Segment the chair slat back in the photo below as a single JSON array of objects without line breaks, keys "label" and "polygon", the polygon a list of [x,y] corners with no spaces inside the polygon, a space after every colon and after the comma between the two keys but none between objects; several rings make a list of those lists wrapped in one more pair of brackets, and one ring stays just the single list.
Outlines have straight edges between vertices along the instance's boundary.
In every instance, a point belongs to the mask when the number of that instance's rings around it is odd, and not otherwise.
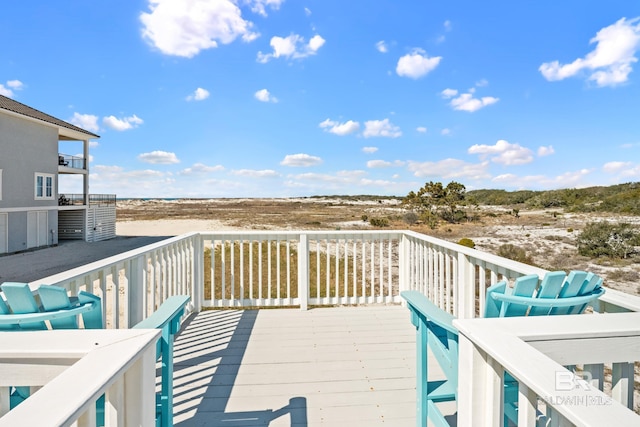
[{"label": "chair slat back", "polygon": [[[41,310],[33,295],[33,294],[27,283],[6,282],[1,285],[1,289],[4,294],[11,311],[14,314],[22,314],[37,313]],[[47,328],[45,322],[41,321],[35,322],[21,322],[18,328],[25,330],[46,330]]]},{"label": "chair slat back", "polygon": [[[67,294],[67,290],[61,287],[50,285],[43,285],[39,287],[38,292],[42,306],[45,311],[49,311],[72,308],[71,302]],[[50,324],[53,329],[78,329],[77,315],[63,318],[49,320]]]},{"label": "chair slat back", "polygon": [[[570,272],[558,296],[559,299],[578,296],[585,283],[588,273],[584,271],[574,271],[576,270]],[[551,315],[558,315],[569,314],[574,307],[575,306],[567,306],[563,307],[553,307],[550,312]]]},{"label": "chair slat back", "polygon": [[[535,298],[550,299],[556,299],[561,290],[566,277],[566,274],[562,271],[554,271],[546,274],[541,282],[539,290]],[[529,312],[529,316],[549,315],[550,307],[538,306],[532,306]]]},{"label": "chair slat back", "polygon": [[[521,276],[516,279],[513,289],[510,293],[511,295],[519,297],[524,297],[528,298],[533,296],[537,288],[539,279],[537,275],[533,274],[531,275]],[[505,317],[524,316],[530,308],[530,305],[506,302],[504,302],[501,310],[500,317]],[[508,287],[505,293],[510,292]]]}]

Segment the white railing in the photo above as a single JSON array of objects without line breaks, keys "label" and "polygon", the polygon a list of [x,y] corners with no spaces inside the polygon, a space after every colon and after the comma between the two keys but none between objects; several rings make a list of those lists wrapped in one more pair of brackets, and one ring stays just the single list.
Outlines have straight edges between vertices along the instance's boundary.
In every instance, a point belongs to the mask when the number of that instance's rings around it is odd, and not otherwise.
[{"label": "white railing", "polygon": [[[459,347],[460,355],[459,380],[458,407],[458,425],[503,425],[504,375],[507,371],[518,383],[518,425],[531,427],[540,425],[577,426],[640,426],[640,416],[634,413],[634,362],[640,360],[640,313],[615,314],[576,316],[552,316],[492,319],[471,319],[455,320],[454,325],[460,330]],[[602,392],[605,380],[603,362],[609,364],[611,390],[607,395]],[[566,369],[566,365],[582,365],[583,369],[579,379]]]},{"label": "white railing", "polygon": [[[105,426],[137,425],[142,426],[155,426],[156,346],[161,330],[76,330],[34,331],[21,333],[11,332],[0,332],[0,416],[0,427],[61,426],[74,426],[83,427],[96,425],[96,401],[105,394],[104,414]],[[9,411],[9,389],[16,386],[30,386],[33,393],[26,401]]]},{"label": "white railing", "polygon": [[265,232],[201,233],[205,249],[206,276],[210,282],[204,292],[203,306],[209,307],[276,306],[299,306],[304,309],[311,305],[326,305],[380,303],[399,303],[398,258],[398,245],[402,234],[397,232],[299,232]]},{"label": "white railing", "polygon": [[[198,311],[203,307],[298,306],[305,309],[311,306],[346,304],[400,303],[399,292],[403,290],[419,290],[440,307],[460,318],[471,318],[484,311],[485,288],[503,278],[512,279],[527,274],[545,275],[545,270],[428,236],[408,231],[285,231],[281,232],[205,232],[184,234],[30,283],[34,290],[42,283],[64,286],[74,294],[83,289],[102,297],[107,327],[128,328],[147,317],[169,296],[187,293],[193,300],[187,311]],[[595,309],[602,312],[640,311],[640,298],[609,289]]]},{"label": "white railing", "polygon": [[[545,270],[409,231],[334,231],[318,232],[304,231],[258,232],[191,233],[169,239],[30,283],[35,290],[41,283],[62,285],[74,293],[85,290],[101,295],[108,328],[128,328],[147,317],[169,296],[181,294],[190,295],[192,302],[187,311],[200,311],[202,307],[295,306],[305,309],[312,305],[400,303],[399,292],[405,290],[422,291],[436,304],[461,319],[469,319],[484,311],[485,288],[504,278],[511,279],[527,274],[545,275]],[[543,399],[552,390],[538,387],[534,367],[520,367],[509,347],[477,342],[475,325],[465,335],[467,352],[472,351],[471,359],[466,359],[468,353],[461,354],[461,360],[481,366],[477,355],[489,355],[486,360],[492,360],[490,368],[484,367],[482,372],[507,370],[517,378],[528,399],[534,395]],[[616,384],[631,384],[631,392],[612,394],[629,407],[633,402],[633,366],[602,356],[602,359],[583,362],[579,357],[561,364],[587,364],[582,368],[601,379],[609,369],[614,373],[614,390],[621,390]],[[594,309],[602,313],[640,311],[640,297],[608,289]],[[594,345],[606,347],[612,356],[627,343],[639,351],[633,334],[627,342],[622,334],[615,345],[594,336]],[[574,321],[558,316],[545,320],[556,326],[588,318],[606,319],[599,316],[577,316]],[[574,417],[566,407],[555,408],[551,400],[548,407],[570,420]],[[564,351],[575,340],[565,340],[562,336],[551,341]],[[478,403],[474,397],[460,408],[460,416],[470,407],[475,410]],[[611,334],[626,333],[622,324],[611,325]],[[600,407],[601,412],[616,411],[616,405]],[[506,326],[521,320],[503,319]],[[488,374],[492,385],[495,389],[495,374]],[[583,337],[591,337],[590,329],[584,329]],[[608,369],[603,363],[613,363]],[[535,347],[531,340],[526,345]]]},{"label": "white railing", "polygon": [[153,313],[168,297],[175,295],[190,295],[193,301],[187,308],[187,312],[198,311],[203,280],[202,275],[202,242],[198,233],[191,233],[186,235],[172,238],[95,262],[32,282],[29,286],[35,290],[42,284],[50,284],[65,287],[74,295],[83,290],[93,293],[101,297],[106,328],[130,328]]}]

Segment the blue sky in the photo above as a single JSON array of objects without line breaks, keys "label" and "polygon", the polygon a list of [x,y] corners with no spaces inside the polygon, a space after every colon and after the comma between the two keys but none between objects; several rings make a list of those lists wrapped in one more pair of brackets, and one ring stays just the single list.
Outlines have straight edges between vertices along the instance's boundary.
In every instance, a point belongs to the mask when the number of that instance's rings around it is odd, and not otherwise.
[{"label": "blue sky", "polygon": [[[56,1],[32,0],[5,4],[0,19],[0,93],[101,135],[91,149],[91,193],[115,193],[120,197],[281,197],[344,194],[404,195],[430,181],[461,181],[468,189],[499,188],[508,190],[569,188],[640,181],[640,2],[625,0],[603,2],[567,1],[473,1],[197,0],[76,0]],[[61,145],[61,152],[73,155],[82,152],[77,144]],[[76,190],[77,182],[61,181],[60,192]]]}]

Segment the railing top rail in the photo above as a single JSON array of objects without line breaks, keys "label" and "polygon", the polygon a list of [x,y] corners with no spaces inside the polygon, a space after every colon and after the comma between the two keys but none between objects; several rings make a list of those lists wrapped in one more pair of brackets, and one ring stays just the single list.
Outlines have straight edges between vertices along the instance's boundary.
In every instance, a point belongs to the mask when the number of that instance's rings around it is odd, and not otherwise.
[{"label": "railing top rail", "polygon": [[397,230],[391,230],[387,231],[381,230],[262,230],[258,231],[254,230],[231,230],[227,231],[203,231],[199,232],[203,237],[208,238],[212,236],[219,237],[232,236],[230,237],[240,236],[244,237],[251,236],[279,236],[296,237],[303,234],[310,237],[341,236],[380,236],[398,238],[402,236],[405,231]]},{"label": "railing top rail", "polygon": [[0,418],[0,426],[70,425],[75,421],[94,404],[96,400],[148,350],[155,351],[155,343],[161,334],[160,330],[150,329],[127,330],[70,330],[36,331],[25,333],[4,332],[0,334],[3,345],[0,351],[0,386],[16,385],[2,383],[3,378],[11,379],[10,371],[16,360],[29,359],[31,364],[37,364],[40,359],[44,365],[50,364],[52,359],[56,360],[72,358],[78,360],[24,402]]},{"label": "railing top rail", "polygon": [[37,280],[29,283],[30,288],[33,290],[37,289],[41,284],[53,284],[81,277],[91,272],[114,264],[128,261],[152,251],[160,249],[168,245],[184,240],[199,236],[199,232],[193,232],[173,237],[145,246],[128,251],[91,263]]},{"label": "railing top rail", "polygon": [[[611,400],[596,388],[576,388],[569,390],[558,390],[556,373],[567,371],[558,361],[554,361],[549,355],[571,359],[560,361],[567,364],[580,363],[597,363],[589,359],[597,358],[606,352],[607,361],[618,362],[630,360],[635,347],[629,344],[629,338],[640,343],[640,313],[617,313],[594,316],[563,316],[517,317],[489,319],[461,319],[453,321],[460,333],[501,365],[513,376],[553,407],[559,413],[575,425],[608,425],[614,418],[619,425],[635,425],[640,417],[617,402]],[[559,400],[570,399],[583,399],[587,401],[611,401],[606,405],[553,405],[554,398]],[[594,340],[607,341],[600,346],[596,355],[589,354],[584,348],[593,345]]]},{"label": "railing top rail", "polygon": [[411,231],[402,232],[408,237],[432,243],[448,250],[456,252],[487,263],[504,267],[508,270],[515,271],[524,274],[538,274],[541,278],[549,271],[544,269],[519,262],[501,257],[497,255],[463,246],[456,243],[450,242],[430,236]]}]

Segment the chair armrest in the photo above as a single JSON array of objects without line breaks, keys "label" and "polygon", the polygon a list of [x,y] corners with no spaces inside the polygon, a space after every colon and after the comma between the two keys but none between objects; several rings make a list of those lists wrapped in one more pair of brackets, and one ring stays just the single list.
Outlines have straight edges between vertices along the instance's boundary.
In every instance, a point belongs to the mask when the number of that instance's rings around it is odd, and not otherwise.
[{"label": "chair armrest", "polygon": [[[137,324],[132,328],[141,329],[162,329],[168,324],[173,321],[178,321],[184,312],[184,309],[190,300],[190,296],[186,295],[179,295],[177,296],[173,296],[164,301],[158,309],[148,317]],[[170,333],[176,333],[178,330],[174,330]]]},{"label": "chair armrest", "polygon": [[[406,300],[410,310],[417,315],[424,318],[430,322],[434,323],[451,333],[458,334],[458,330],[454,327],[452,322],[456,319],[454,316],[438,307],[434,304],[423,294],[417,291],[401,291],[401,297]],[[414,323],[414,326],[419,326]]]},{"label": "chair armrest", "polygon": [[59,319],[78,315],[79,314],[85,313],[94,309],[94,303],[90,302],[76,307],[45,312],[18,314],[0,314],[0,325],[19,325],[22,323],[30,323],[34,322]]}]

